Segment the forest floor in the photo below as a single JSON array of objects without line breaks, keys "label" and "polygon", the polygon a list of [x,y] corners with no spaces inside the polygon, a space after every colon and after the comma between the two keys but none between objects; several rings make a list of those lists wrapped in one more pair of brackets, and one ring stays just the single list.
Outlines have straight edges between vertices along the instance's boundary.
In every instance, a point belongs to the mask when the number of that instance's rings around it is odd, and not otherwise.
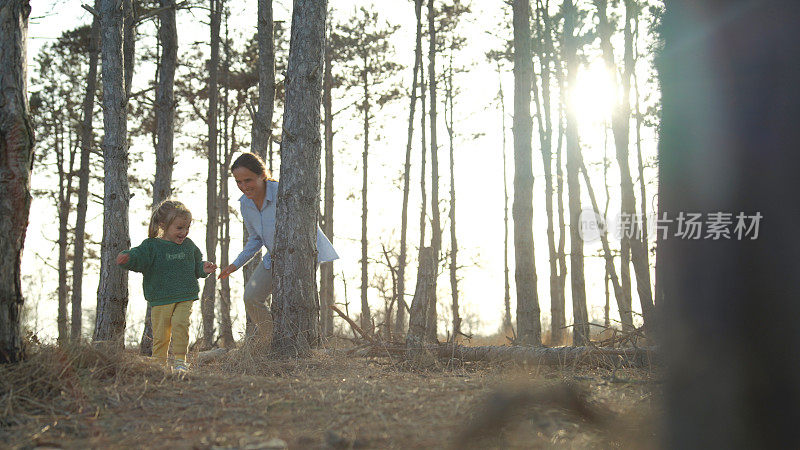
[{"label": "forest floor", "polygon": [[399,359],[354,357],[320,352],[308,358],[279,360],[244,348],[227,354],[209,364],[192,366],[186,375],[175,374],[130,350],[115,353],[87,346],[61,348],[37,344],[25,362],[0,367],[0,448],[189,448],[214,449],[325,448],[642,448],[657,447],[657,427],[662,396],[659,369],[615,369],[599,367],[548,367],[503,363],[436,362],[424,368]]}]

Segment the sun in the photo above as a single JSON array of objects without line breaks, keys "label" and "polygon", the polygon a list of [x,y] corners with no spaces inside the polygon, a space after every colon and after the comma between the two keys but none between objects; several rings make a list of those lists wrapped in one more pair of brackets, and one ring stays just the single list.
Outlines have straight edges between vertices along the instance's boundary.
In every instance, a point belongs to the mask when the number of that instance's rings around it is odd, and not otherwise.
[{"label": "sun", "polygon": [[578,71],[575,87],[571,91],[569,97],[569,106],[575,114],[580,124],[601,123],[608,119],[615,99],[615,87],[610,73],[602,61],[595,61],[588,65],[581,65]]}]

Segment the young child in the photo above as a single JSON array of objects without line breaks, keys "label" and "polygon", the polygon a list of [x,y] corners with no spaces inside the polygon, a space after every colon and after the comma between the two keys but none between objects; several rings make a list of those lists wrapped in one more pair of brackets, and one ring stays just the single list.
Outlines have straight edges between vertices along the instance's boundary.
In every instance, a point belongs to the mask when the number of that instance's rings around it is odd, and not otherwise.
[{"label": "young child", "polygon": [[183,373],[188,369],[185,363],[189,337],[188,333],[192,304],[198,297],[199,289],[198,278],[204,278],[215,271],[217,267],[214,263],[202,260],[202,254],[199,248],[187,237],[192,219],[190,211],[180,202],[172,200],[165,200],[154,209],[149,226],[148,237],[139,246],[120,252],[115,262],[123,267],[143,274],[143,289],[145,298],[152,308],[151,315],[153,334],[153,356],[166,363],[170,341],[172,340],[174,363],[173,369]]}]

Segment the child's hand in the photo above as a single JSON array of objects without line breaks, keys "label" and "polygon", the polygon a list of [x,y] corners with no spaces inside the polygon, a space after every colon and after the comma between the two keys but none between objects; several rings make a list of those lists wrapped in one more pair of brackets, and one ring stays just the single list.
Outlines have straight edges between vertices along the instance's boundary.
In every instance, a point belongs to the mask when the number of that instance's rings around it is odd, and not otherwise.
[{"label": "child's hand", "polygon": [[128,263],[130,258],[129,254],[125,253],[119,253],[116,259],[116,263],[119,265],[126,264]]},{"label": "child's hand", "polygon": [[204,272],[209,274],[214,272],[217,268],[216,264],[212,262],[206,261],[204,261],[203,268]]},{"label": "child's hand", "polygon": [[231,264],[230,265],[223,269],[218,277],[218,279],[222,279],[226,278],[232,273],[238,269],[237,265]]}]

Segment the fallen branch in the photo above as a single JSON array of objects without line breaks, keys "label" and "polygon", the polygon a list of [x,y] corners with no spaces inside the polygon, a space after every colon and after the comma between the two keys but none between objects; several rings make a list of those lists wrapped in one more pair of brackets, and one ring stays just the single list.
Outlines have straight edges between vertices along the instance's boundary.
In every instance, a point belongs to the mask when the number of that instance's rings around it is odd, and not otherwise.
[{"label": "fallen branch", "polygon": [[329,305],[329,307],[348,323],[354,331],[355,331],[359,334],[366,340],[370,342],[370,343],[374,345],[376,344],[373,338],[369,335],[363,330],[351,319],[339,309],[334,305]]},{"label": "fallen branch", "polygon": [[[551,348],[523,346],[486,346],[472,347],[447,345],[426,345],[422,349],[441,359],[456,359],[466,362],[504,362],[502,361],[553,366],[580,364],[596,365],[603,362],[622,359],[626,365],[638,367],[648,367],[657,354],[654,348],[608,348],[586,347],[557,347]],[[391,355],[405,356],[407,348],[403,344],[388,344],[363,348],[353,351],[353,355],[363,357],[375,357]]]}]

